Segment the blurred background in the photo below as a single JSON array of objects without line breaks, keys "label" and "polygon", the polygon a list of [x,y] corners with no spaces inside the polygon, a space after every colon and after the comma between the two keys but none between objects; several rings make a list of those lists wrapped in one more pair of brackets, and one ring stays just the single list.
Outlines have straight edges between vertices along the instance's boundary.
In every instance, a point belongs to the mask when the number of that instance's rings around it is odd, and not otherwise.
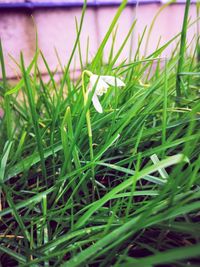
[{"label": "blurred background", "polygon": [[[20,51],[23,51],[26,63],[29,63],[34,55],[36,44],[36,28],[38,33],[38,46],[42,51],[52,71],[61,72],[61,68],[59,62],[63,65],[67,64],[71,52],[76,38],[77,33],[75,17],[79,24],[84,0],[31,0],[27,1],[23,0],[0,0],[0,35],[2,43],[6,65],[7,76],[11,79],[15,79],[20,75],[17,67],[15,61],[19,62]],[[130,0],[118,22],[117,32],[114,51],[118,50],[125,38],[134,20],[137,19],[132,35],[117,63],[134,55],[139,41],[144,32],[144,38],[140,50],[140,58],[147,56],[174,36],[181,31],[183,17],[184,13],[185,1],[181,1],[171,4],[166,4],[166,1],[152,0],[141,0],[138,2]],[[119,6],[122,1],[116,0],[88,0],[88,5],[84,19],[80,41],[83,64],[92,59],[105,35]],[[76,53],[71,66],[71,72],[76,77],[81,70],[81,67],[78,53]],[[195,23],[187,32],[188,43],[192,40],[197,33],[198,24]],[[190,9],[190,22],[194,21],[198,14],[195,1],[192,1]],[[176,48],[177,40],[168,47],[162,56],[167,56]],[[104,52],[104,60],[107,61],[112,42],[112,37]],[[39,67],[44,76],[46,73],[46,68],[40,58]],[[147,42],[149,30],[152,28],[148,43]],[[155,24],[151,23],[156,16]]]}]

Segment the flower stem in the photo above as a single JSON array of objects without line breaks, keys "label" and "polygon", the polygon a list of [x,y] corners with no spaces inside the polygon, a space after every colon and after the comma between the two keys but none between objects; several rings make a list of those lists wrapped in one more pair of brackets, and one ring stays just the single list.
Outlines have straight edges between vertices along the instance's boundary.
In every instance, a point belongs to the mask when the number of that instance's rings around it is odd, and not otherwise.
[{"label": "flower stem", "polygon": [[[88,134],[89,144],[90,155],[90,159],[92,162],[94,158],[93,147],[92,129],[91,125],[90,112],[89,107],[86,113],[86,118]],[[86,106],[88,99],[88,94],[85,89],[85,75],[88,75],[89,77],[93,74],[90,71],[84,70],[82,74],[82,88],[84,100],[84,106]],[[92,178],[92,182],[93,184],[92,195],[94,199],[95,184],[95,173],[94,166],[92,166],[91,168]]]}]

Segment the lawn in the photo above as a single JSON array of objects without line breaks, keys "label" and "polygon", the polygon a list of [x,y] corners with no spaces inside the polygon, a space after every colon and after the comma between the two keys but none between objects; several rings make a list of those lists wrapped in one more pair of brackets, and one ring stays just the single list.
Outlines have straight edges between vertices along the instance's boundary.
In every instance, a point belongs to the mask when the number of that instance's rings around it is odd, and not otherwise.
[{"label": "lawn", "polygon": [[[25,66],[23,52],[16,67],[21,73],[21,78],[15,85],[11,85],[6,75],[2,43],[0,47],[0,58],[2,74],[0,85],[0,105],[4,113],[0,119],[0,217],[1,221],[0,234],[0,256],[1,266],[64,266],[68,267],[83,266],[116,267],[149,266],[200,266],[200,136],[200,88],[199,42],[197,35],[190,44],[186,38],[187,29],[195,22],[188,22],[189,1],[187,1],[182,31],[162,46],[158,47],[153,53],[144,57],[140,51],[145,31],[138,42],[138,48],[132,58],[116,63],[134,29],[135,20],[118,52],[114,53],[116,26],[119,18],[125,7],[127,1],[123,1],[116,14],[93,60],[82,68],[82,75],[75,81],[71,79],[70,72],[75,52],[79,51],[79,60],[83,63],[80,38],[85,13],[87,8],[85,3],[77,30],[77,38],[69,61],[62,67],[62,76],[59,83],[55,81],[55,75],[36,43],[35,55],[29,65]],[[104,49],[110,37],[113,39],[108,62],[103,63]],[[37,63],[40,57],[44,61],[49,80],[44,80]],[[163,57],[165,50],[172,42],[176,42],[177,46],[168,58]]]}]

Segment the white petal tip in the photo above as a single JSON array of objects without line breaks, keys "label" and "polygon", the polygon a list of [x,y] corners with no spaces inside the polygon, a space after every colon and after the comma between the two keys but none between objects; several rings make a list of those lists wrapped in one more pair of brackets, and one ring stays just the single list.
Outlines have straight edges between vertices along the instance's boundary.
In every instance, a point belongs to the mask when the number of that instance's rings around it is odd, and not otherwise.
[{"label": "white petal tip", "polygon": [[126,86],[126,85],[122,80],[121,83],[119,86]]},{"label": "white petal tip", "polygon": [[103,110],[98,98],[96,94],[94,94],[92,100],[94,107],[95,108],[97,112],[102,113],[103,113]]},{"label": "white petal tip", "polygon": [[104,81],[113,86],[115,86],[120,87],[125,86],[125,83],[120,79],[114,76],[101,76]]}]

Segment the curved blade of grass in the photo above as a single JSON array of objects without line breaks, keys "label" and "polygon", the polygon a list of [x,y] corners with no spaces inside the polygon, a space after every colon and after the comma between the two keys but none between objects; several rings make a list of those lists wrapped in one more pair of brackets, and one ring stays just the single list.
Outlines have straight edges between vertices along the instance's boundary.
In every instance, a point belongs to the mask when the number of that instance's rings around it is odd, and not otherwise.
[{"label": "curved blade of grass", "polygon": [[68,233],[62,236],[57,238],[58,239],[53,240],[47,244],[37,249],[41,252],[45,252],[50,251],[53,249],[54,249],[61,244],[66,242],[74,238],[77,238],[79,236],[83,236],[98,232],[104,230],[105,226],[104,225],[102,226],[89,227],[87,228],[78,230],[71,233]]},{"label": "curved blade of grass", "polygon": [[26,263],[26,258],[20,254],[9,248],[1,245],[0,247],[0,251],[10,256],[19,262],[19,263],[24,264]]},{"label": "curved blade of grass", "polygon": [[184,16],[182,29],[181,34],[181,38],[180,49],[178,65],[177,69],[176,82],[176,91],[177,97],[180,97],[181,95],[181,83],[179,73],[182,72],[184,61],[184,56],[186,45],[186,37],[187,31],[188,17],[190,5],[190,0],[186,0],[186,4]]},{"label": "curved blade of grass", "polygon": [[22,53],[21,54],[21,67],[25,86],[28,100],[30,108],[32,121],[33,122],[34,130],[36,138],[38,150],[40,156],[42,171],[42,173],[45,179],[46,179],[46,171],[44,154],[43,143],[39,126],[38,119],[38,115],[36,109],[36,105],[34,100],[34,96],[33,89],[30,83],[30,79],[25,68],[24,61]]},{"label": "curved blade of grass", "polygon": [[[55,190],[55,186],[52,187],[45,191],[40,193],[38,193],[34,196],[29,198],[24,201],[20,201],[22,202],[15,204],[15,209],[16,211],[20,209],[28,207],[31,204],[41,202],[45,196],[46,196]],[[12,206],[11,208],[7,208],[1,211],[0,212],[0,217],[3,216],[4,216],[11,213],[12,211]]]},{"label": "curved blade of grass", "polygon": [[166,159],[159,162],[158,164],[148,167],[145,169],[138,172],[137,177],[134,176],[123,182],[114,188],[108,193],[98,201],[96,202],[95,207],[92,206],[85,214],[81,216],[75,225],[74,228],[78,228],[83,227],[83,226],[95,211],[96,211],[105,204],[108,200],[121,191],[131,186],[133,182],[134,178],[135,179],[139,180],[140,179],[146,175],[148,175],[162,168],[165,168],[172,165],[177,164],[186,160],[185,156],[181,154],[177,154],[179,155],[172,156]]},{"label": "curved blade of grass", "polygon": [[110,36],[113,31],[114,27],[115,27],[118,20],[127,3],[127,0],[123,0],[119,8],[118,9],[116,14],[106,34],[98,50],[96,55],[92,61],[91,65],[92,71],[95,68],[98,62],[101,62],[103,50]]},{"label": "curved blade of grass", "polygon": [[[175,40],[181,35],[181,32],[180,32],[177,34],[168,41],[162,46],[158,49],[149,55],[147,58],[155,57],[159,57],[157,56],[160,55],[169,45],[170,44]],[[187,30],[188,29],[192,26],[198,21],[200,20],[200,17],[199,17],[196,19],[187,26]]]},{"label": "curved blade of grass", "polygon": [[[115,170],[131,175],[135,175],[135,171],[132,170],[128,168],[123,168],[125,167],[118,166],[115,164],[111,164],[99,162],[94,163],[97,165],[104,166],[105,166],[114,170]],[[150,175],[146,175],[142,178],[153,183],[160,185],[164,185],[166,182],[164,180],[154,176]]]},{"label": "curved blade of grass", "polygon": [[5,171],[8,158],[12,144],[12,142],[7,141],[4,147],[3,153],[1,161],[0,170],[0,181],[3,182],[4,178]]},{"label": "curved blade of grass", "polygon": [[[65,267],[75,267],[79,266],[87,261],[93,257],[102,255],[113,247],[122,242],[130,236],[140,229],[145,228],[168,219],[178,215],[183,214],[182,209],[177,211],[175,215],[170,212],[174,210],[174,206],[169,210],[167,210],[164,215],[163,213],[153,216],[152,210],[149,208],[145,214],[136,216],[124,224],[102,238],[94,244],[88,248],[82,251],[71,259],[65,263],[60,266]],[[185,206],[184,213],[190,212],[196,210],[200,207],[200,203],[196,202]],[[155,206],[155,203],[150,204]],[[165,207],[167,204],[165,202]],[[199,198],[199,193],[198,196]]]},{"label": "curved blade of grass", "polygon": [[[10,90],[6,92],[6,95],[10,95],[14,93],[17,93],[24,85],[24,79],[22,78],[15,87]],[[36,51],[36,52],[33,59],[27,69],[27,71],[26,69],[27,74],[31,74],[30,73],[37,60],[39,53],[39,51]]]},{"label": "curved blade of grass", "polygon": [[3,83],[3,88],[4,98],[5,108],[4,108],[6,124],[6,130],[9,141],[10,140],[12,139],[13,125],[12,120],[12,116],[10,100],[11,100],[9,96],[7,94],[7,84],[6,71],[5,67],[3,51],[2,47],[1,38],[0,40],[0,63],[2,75]]},{"label": "curved blade of grass", "polygon": [[145,47],[145,50],[144,54],[146,55],[148,47],[150,36],[151,38],[151,34],[156,21],[156,20],[162,11],[166,8],[172,3],[176,1],[174,0],[172,0],[168,2],[161,6],[161,7],[155,15],[150,25],[149,30],[147,36]]},{"label": "curved blade of grass", "polygon": [[112,59],[112,63],[111,61],[109,65],[109,70],[111,70],[114,65],[119,57],[127,42],[132,33],[134,28],[136,24],[136,20],[133,21],[135,22],[133,22],[127,35],[119,49],[116,54],[113,60]]},{"label": "curved blade of grass", "polygon": [[[31,156],[25,158],[15,165],[9,169],[7,174],[5,176],[4,181],[6,181],[15,176],[16,176],[22,172],[28,169],[35,164],[39,163],[40,161],[40,156],[38,152],[37,152],[32,155],[29,155]],[[53,154],[52,149],[53,148],[49,148],[45,150],[44,151],[44,160]],[[54,146],[54,154],[62,149],[62,144],[58,144]]]},{"label": "curved blade of grass", "polygon": [[196,244],[196,245],[187,246],[185,247],[172,249],[162,252],[157,252],[155,255],[151,256],[145,257],[139,260],[128,258],[129,263],[124,263],[121,265],[116,265],[119,267],[132,267],[133,265],[136,267],[150,266],[154,266],[158,264],[170,264],[174,263],[179,260],[189,259],[195,257],[200,256],[200,244]]},{"label": "curved blade of grass", "polygon": [[16,208],[16,206],[13,201],[8,188],[7,186],[3,185],[3,189],[5,193],[6,191],[6,198],[11,210],[12,210],[12,213],[16,220],[20,228],[21,232],[22,232],[26,242],[26,244],[28,240],[30,243],[31,236],[30,238],[30,234],[25,226],[24,221],[23,223],[23,219],[18,212]]}]

